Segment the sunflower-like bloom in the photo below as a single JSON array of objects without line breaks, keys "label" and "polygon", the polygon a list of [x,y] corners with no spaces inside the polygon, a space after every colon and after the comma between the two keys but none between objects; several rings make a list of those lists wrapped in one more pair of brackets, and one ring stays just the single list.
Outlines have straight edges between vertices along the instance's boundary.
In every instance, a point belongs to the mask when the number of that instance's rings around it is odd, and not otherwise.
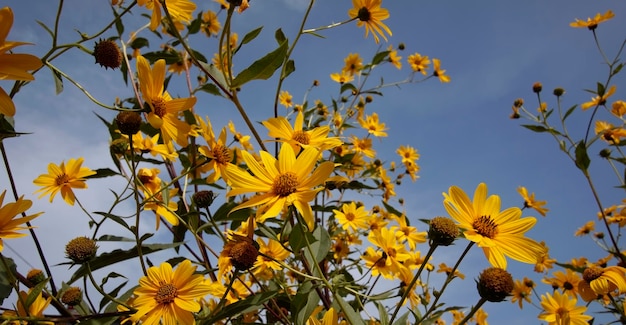
[{"label": "sunflower-like bloom", "polygon": [[[165,3],[174,23],[180,23],[182,22],[187,23],[193,19],[192,15],[196,7],[195,3],[187,0],[166,0]],[[139,6],[145,6],[147,10],[152,10],[152,14],[149,28],[153,31],[160,25],[163,15],[162,10],[162,6],[159,0],[138,0],[137,2]]]},{"label": "sunflower-like bloom", "polygon": [[15,202],[2,205],[3,203],[6,192],[6,190],[0,194],[0,253],[3,249],[3,239],[23,237],[27,235],[17,231],[28,229],[30,228],[22,225],[26,223],[40,215],[42,212],[15,219],[15,217],[22,214],[32,206],[32,200],[25,200],[22,196]]},{"label": "sunflower-like bloom", "polygon": [[358,53],[350,53],[344,60],[344,66],[342,69],[342,73],[344,73],[348,75],[353,75],[361,73],[359,72],[364,68],[362,59]]},{"label": "sunflower-like bloom", "polygon": [[[35,56],[28,54],[20,54],[12,53],[12,49],[18,46],[31,43],[9,41],[5,41],[13,24],[14,18],[11,7],[5,7],[0,10],[0,80],[20,80],[29,81],[34,80],[33,75],[27,71],[37,69],[42,66],[41,60]],[[0,88],[0,114],[11,116],[15,116],[15,107],[13,102],[4,89]]]},{"label": "sunflower-like bloom", "polygon": [[[7,317],[23,317],[44,318],[43,312],[47,309],[51,302],[52,297],[44,298],[41,292],[39,293],[28,307],[29,308],[25,308],[23,304],[27,301],[29,296],[32,292],[31,288],[29,292],[21,291],[19,293],[19,298],[17,302],[17,312],[13,311],[6,311],[2,313],[2,316]],[[54,322],[44,321],[38,321],[35,323],[39,324],[54,325]],[[22,322],[14,321],[15,322],[9,322],[9,324],[22,324]],[[27,322],[23,322],[25,324]]]},{"label": "sunflower-like bloom", "polygon": [[598,24],[609,20],[613,18],[615,14],[611,10],[607,10],[604,14],[598,13],[592,18],[588,17],[586,21],[577,19],[576,18],[574,22],[570,23],[570,26],[576,28],[582,28],[587,27],[590,31],[596,29]]},{"label": "sunflower-like bloom", "polygon": [[313,147],[321,151],[327,150],[342,145],[342,141],[337,137],[327,137],[331,129],[327,126],[321,126],[308,130],[303,130],[304,122],[304,114],[300,111],[296,116],[293,127],[285,117],[271,118],[261,123],[269,130],[268,135],[273,138],[278,138],[280,141],[288,143],[292,148],[294,152],[298,153],[301,148]]},{"label": "sunflower-like bloom", "polygon": [[403,243],[399,242],[393,229],[385,227],[370,232],[367,239],[376,246],[381,249],[385,258],[385,262],[393,274],[396,274],[402,270],[400,269],[405,267],[402,263],[411,258]]},{"label": "sunflower-like bloom", "polygon": [[290,256],[290,252],[284,248],[280,242],[269,238],[267,244],[261,238],[257,238],[257,242],[259,245],[259,254],[253,268],[254,275],[265,277],[267,280],[273,276],[273,271],[279,271],[283,269],[279,261],[283,261]]},{"label": "sunflower-like bloom", "polygon": [[331,79],[336,82],[342,84],[349,82],[348,83],[354,80],[354,76],[348,73],[348,72],[343,71],[340,73],[332,73],[330,76]]},{"label": "sunflower-like bloom", "polygon": [[229,165],[226,170],[226,174],[229,180],[231,189],[226,196],[231,196],[248,193],[260,193],[237,206],[234,210],[263,205],[257,212],[259,222],[279,214],[285,207],[293,205],[300,212],[306,223],[309,230],[313,230],[315,225],[312,210],[309,204],[321,189],[316,187],[328,179],[334,168],[334,164],[328,161],[322,163],[313,171],[320,154],[317,149],[310,147],[301,151],[297,158],[291,146],[283,145],[279,153],[278,160],[266,151],[260,151],[262,165],[248,152],[242,151],[243,159],[251,173],[234,165]]},{"label": "sunflower-like bloom", "polygon": [[48,166],[48,174],[42,174],[33,181],[35,185],[43,186],[34,193],[42,192],[39,198],[44,196],[50,194],[50,202],[52,202],[56,194],[60,191],[63,198],[68,204],[73,206],[75,202],[75,196],[72,188],[82,189],[86,189],[87,185],[85,181],[86,177],[96,174],[96,172],[86,167],[81,166],[85,158],[81,157],[77,159],[69,159],[67,165],[63,161],[59,166],[51,162]]},{"label": "sunflower-like bloom", "polygon": [[545,253],[545,248],[534,240],[524,237],[524,233],[531,229],[536,224],[536,219],[532,217],[521,218],[522,212],[518,207],[512,207],[500,212],[500,197],[496,195],[487,196],[487,185],[482,183],[476,188],[472,202],[463,190],[455,186],[450,187],[449,193],[443,193],[444,199],[444,206],[449,215],[458,222],[458,226],[464,231],[465,238],[475,243],[482,248],[486,257],[493,266],[504,269],[507,265],[506,256],[524,263],[535,264],[540,256]]},{"label": "sunflower-like bloom", "polygon": [[596,96],[591,99],[591,101],[583,103],[581,106],[582,110],[586,110],[592,107],[595,107],[605,105],[608,98],[609,97],[614,94],[616,90],[616,86],[614,85],[607,90],[604,94]]},{"label": "sunflower-like bloom", "polygon": [[555,271],[553,274],[554,278],[546,278],[542,279],[542,282],[552,286],[553,289],[561,289],[564,294],[568,294],[573,296],[577,296],[578,292],[578,286],[581,280],[579,273],[575,272],[570,269],[565,269],[565,272],[561,271]]},{"label": "sunflower-like bloom", "polygon": [[626,269],[619,266],[609,266],[605,268],[599,266],[593,265],[586,268],[583,273],[583,279],[578,284],[578,292],[583,299],[588,302],[593,300],[601,296],[607,295],[615,292],[620,293],[626,293]]},{"label": "sunflower-like bloom", "polygon": [[333,210],[334,215],[335,213],[335,218],[344,230],[352,229],[353,231],[364,230],[368,229],[368,225],[367,221],[370,216],[370,214],[366,211],[364,206],[357,207],[356,202],[351,202],[349,203],[344,203],[341,208],[341,210]]},{"label": "sunflower-like bloom", "polygon": [[174,271],[170,263],[164,262],[159,267],[153,266],[147,270],[147,275],[139,279],[139,287],[133,292],[136,296],[133,305],[138,311],[129,318],[133,322],[141,321],[145,325],[159,324],[162,320],[163,325],[190,324],[195,324],[193,313],[199,311],[201,306],[198,300],[208,294],[210,289],[202,275],[194,274],[196,267],[188,260],[183,260]]},{"label": "sunflower-like bloom", "polygon": [[592,319],[592,317],[584,314],[587,308],[584,306],[576,306],[577,302],[576,297],[565,294],[561,294],[559,291],[555,291],[553,295],[549,293],[542,295],[541,305],[544,311],[538,316],[538,318],[548,323],[548,325],[562,325],[566,324],[573,325],[587,325],[588,321]]},{"label": "sunflower-like bloom", "polygon": [[165,60],[161,59],[155,62],[154,67],[151,68],[149,62],[142,56],[137,56],[137,70],[140,87],[143,98],[148,104],[151,110],[148,114],[148,122],[155,128],[161,130],[162,138],[165,144],[173,140],[178,144],[182,146],[186,146],[188,142],[187,137],[191,128],[188,124],[178,118],[180,112],[189,109],[195,105],[196,101],[195,97],[172,99],[168,92],[164,90],[164,85],[166,66]]},{"label": "sunflower-like bloom", "polygon": [[622,127],[617,127],[610,123],[603,121],[596,121],[595,128],[594,130],[596,135],[600,135],[602,139],[610,144],[615,145],[619,144],[622,138],[626,138],[626,130]]},{"label": "sunflower-like bloom", "polygon": [[414,53],[414,54],[408,56],[408,63],[410,64],[412,71],[416,72],[420,72],[424,75],[427,75],[427,72],[428,66],[431,62],[428,56],[422,56],[422,55],[418,53]]},{"label": "sunflower-like bloom", "polygon": [[210,170],[211,174],[207,177],[206,181],[210,184],[214,183],[222,177],[226,168],[230,163],[234,156],[234,151],[227,146],[227,135],[225,126],[222,129],[218,138],[216,138],[210,121],[208,117],[206,118],[206,122],[197,116],[196,121],[199,121],[201,129],[201,133],[207,144],[206,146],[200,146],[199,151],[202,155],[210,159],[210,161],[200,169],[205,170]]},{"label": "sunflower-like bloom", "polygon": [[447,71],[440,68],[440,60],[435,58],[433,58],[432,63],[433,61],[433,66],[434,72],[433,70],[433,75],[439,78],[440,82],[445,83],[449,83],[450,81],[450,77],[444,73]]},{"label": "sunflower-like bloom", "polygon": [[348,12],[349,17],[352,19],[357,19],[357,26],[361,27],[365,24],[366,38],[371,32],[377,44],[379,42],[378,34],[387,42],[386,32],[390,37],[392,34],[391,30],[382,21],[389,18],[388,10],[381,7],[382,0],[352,0],[353,6]]},{"label": "sunflower-like bloom", "polygon": [[540,215],[545,216],[547,211],[550,209],[544,208],[544,205],[548,202],[544,201],[537,201],[535,198],[535,193],[531,193],[529,196],[527,189],[521,186],[517,188],[518,193],[521,195],[524,200],[524,208],[530,208],[535,209]]},{"label": "sunflower-like bloom", "polygon": [[358,119],[359,123],[360,123],[361,127],[368,131],[368,133],[373,135],[377,137],[387,137],[387,132],[385,132],[387,129],[385,123],[381,123],[377,113],[373,113],[365,117],[365,119],[361,118]]}]

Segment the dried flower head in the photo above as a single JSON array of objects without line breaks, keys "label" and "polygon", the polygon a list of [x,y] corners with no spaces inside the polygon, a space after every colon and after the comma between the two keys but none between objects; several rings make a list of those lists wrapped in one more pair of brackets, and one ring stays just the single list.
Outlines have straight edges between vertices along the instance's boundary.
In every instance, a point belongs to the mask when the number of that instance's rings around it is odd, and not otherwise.
[{"label": "dried flower head", "polygon": [[129,135],[133,135],[139,132],[142,120],[142,119],[139,113],[127,111],[123,111],[117,115],[115,120],[117,124],[118,128],[122,134]]},{"label": "dried flower head", "polygon": [[490,302],[501,302],[514,290],[514,282],[510,273],[503,269],[495,267],[491,267],[486,269],[480,274],[477,286],[480,296]]},{"label": "dried flower head", "polygon": [[95,62],[103,66],[107,69],[110,68],[115,69],[121,66],[122,58],[122,54],[116,42],[109,40],[101,40],[96,43],[93,54],[95,58]]},{"label": "dried flower head", "polygon": [[94,258],[96,254],[98,246],[97,246],[95,241],[87,237],[78,237],[71,240],[66,246],[66,256],[70,259],[75,263],[80,264],[84,263]]},{"label": "dried flower head", "polygon": [[195,193],[192,197],[192,201],[195,203],[198,208],[208,208],[213,202],[215,198],[215,195],[213,191],[208,190],[202,190],[204,191],[199,191]]},{"label": "dried flower head", "polygon": [[459,229],[452,219],[444,217],[435,217],[430,221],[430,225],[428,233],[428,237],[431,242],[431,245],[436,245],[447,246],[453,243],[454,240],[458,237],[460,232]]}]

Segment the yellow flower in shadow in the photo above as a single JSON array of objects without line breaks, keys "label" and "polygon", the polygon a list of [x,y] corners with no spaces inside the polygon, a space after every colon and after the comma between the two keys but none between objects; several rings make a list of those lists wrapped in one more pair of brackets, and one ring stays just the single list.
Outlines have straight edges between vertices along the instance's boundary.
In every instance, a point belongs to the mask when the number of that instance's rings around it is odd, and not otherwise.
[{"label": "yellow flower in shadow", "polygon": [[[0,80],[17,80],[30,81],[34,80],[33,75],[27,71],[37,69],[41,67],[42,63],[40,59],[34,55],[13,53],[13,48],[30,43],[23,42],[7,41],[6,39],[13,24],[14,18],[11,7],[5,7],[0,10]],[[15,107],[12,100],[4,90],[0,87],[0,114],[11,116],[15,116]]]},{"label": "yellow flower in shadow", "polygon": [[[186,0],[166,0],[165,3],[174,23],[179,23],[183,22],[187,23],[192,20],[192,16],[193,12],[196,8],[196,3]],[[149,27],[153,32],[160,25],[163,17],[164,17],[164,13],[162,13],[162,6],[159,0],[138,0],[137,3],[140,6],[145,6],[149,10],[153,10]]]},{"label": "yellow flower in shadow", "polygon": [[3,239],[24,237],[26,234],[17,231],[29,229],[29,227],[22,225],[42,214],[42,212],[18,218],[15,217],[22,214],[32,206],[32,200],[25,200],[22,195],[16,202],[6,204],[3,206],[4,199],[6,192],[6,190],[0,194],[0,253],[3,249]]},{"label": "yellow flower in shadow", "polygon": [[574,22],[570,23],[570,26],[576,28],[582,28],[586,27],[590,30],[596,29],[598,24],[609,20],[613,18],[615,14],[611,10],[607,10],[604,14],[598,13],[592,18],[589,18],[585,21],[577,19],[576,18]]}]

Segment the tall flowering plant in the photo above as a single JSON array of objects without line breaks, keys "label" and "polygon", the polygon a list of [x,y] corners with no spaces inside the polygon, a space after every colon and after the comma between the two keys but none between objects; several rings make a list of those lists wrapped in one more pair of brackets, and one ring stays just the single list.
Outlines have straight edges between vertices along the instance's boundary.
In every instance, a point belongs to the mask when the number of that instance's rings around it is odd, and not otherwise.
[{"label": "tall flowering plant", "polygon": [[[509,262],[531,264],[541,273],[553,267],[546,245],[527,235],[538,219],[523,215],[528,207],[545,216],[549,209],[524,188],[517,189],[524,199],[523,207],[503,207],[499,195],[489,194],[487,184],[479,183],[472,194],[454,185],[442,193],[442,215],[421,219],[404,209],[404,201],[398,194],[403,181],[419,179],[419,151],[408,143],[399,147],[395,159],[381,159],[375,146],[386,139],[390,127],[374,109],[386,87],[452,80],[439,59],[415,52],[402,59],[406,44],[383,44],[372,54],[349,53],[332,74],[318,77],[332,83],[336,95],[327,100],[315,99],[323,81],[313,80],[300,101],[288,91],[300,83],[291,79],[300,62],[294,51],[309,39],[342,28],[364,28],[366,41],[389,42],[393,34],[387,23],[392,16],[379,0],[353,0],[351,4],[333,4],[344,9],[343,22],[308,28],[315,1],[310,0],[292,40],[278,28],[271,43],[255,48],[262,27],[238,34],[249,12],[269,4],[244,0],[217,0],[204,10],[190,0],[111,1],[111,18],[94,34],[81,33],[75,42],[62,43],[58,25],[67,9],[60,0],[54,26],[38,22],[52,39],[51,46],[41,57],[13,52],[23,42],[7,41],[14,17],[9,6],[0,10],[0,77],[16,81],[10,91],[0,90],[0,147],[7,173],[7,189],[0,196],[0,294],[3,323],[184,324],[268,323],[275,324],[443,324],[451,317],[453,324],[488,324],[484,304],[510,300],[515,303],[530,302],[536,283],[529,279],[517,280],[507,270]],[[21,158],[8,155],[3,141],[21,141],[12,116],[20,117],[12,98],[28,92],[42,67],[50,70],[58,93],[68,82],[101,109],[94,122],[103,123],[110,137],[108,148],[114,168],[85,166],[84,151],[59,163],[51,162],[47,171],[33,177],[39,198],[62,205],[56,193],[89,225],[89,233],[73,234],[64,249],[69,270],[52,267],[35,223],[47,215],[31,211],[32,201],[20,195],[23,185],[15,182],[13,164]],[[583,324],[592,318],[576,299],[597,303],[623,321],[626,284],[619,239],[610,229],[622,227],[621,206],[600,209],[610,241],[600,240],[611,256],[602,263],[558,263],[565,271],[544,280],[554,288],[542,295],[536,317],[551,324]],[[619,149],[623,130],[607,123],[596,125],[596,138],[575,141],[547,123],[551,113],[541,101],[538,118],[527,112],[521,99],[515,102],[513,118],[526,114],[536,123],[525,127],[552,134],[590,182],[588,148],[598,138]],[[98,100],[73,73],[54,64],[71,49],[79,49],[105,69],[117,70],[127,95]],[[473,248],[484,253],[484,270],[476,275],[476,304],[459,307],[445,301],[447,291],[464,279],[463,262]],[[34,241],[43,269],[24,270],[3,248],[4,240],[27,236]],[[107,211],[95,211],[79,199],[98,178],[108,178],[120,184]],[[616,90],[609,82],[600,84],[595,98],[581,108],[599,110]],[[271,103],[245,103],[246,92],[257,89],[272,89]],[[223,121],[224,114],[204,108],[226,101],[240,124]],[[451,267],[438,256],[449,253],[449,245],[467,244]],[[595,30],[598,24],[613,17],[611,12],[572,24]],[[402,69],[405,62],[406,78],[384,83],[383,74]],[[611,66],[609,81],[620,71],[619,52]],[[610,111],[619,119],[626,111],[618,100]],[[625,160],[605,151],[604,158],[619,165]],[[121,274],[117,266],[130,266],[134,272]],[[251,61],[242,53],[258,54]],[[560,116],[563,123],[573,109]],[[145,24],[128,32],[126,27]]]}]

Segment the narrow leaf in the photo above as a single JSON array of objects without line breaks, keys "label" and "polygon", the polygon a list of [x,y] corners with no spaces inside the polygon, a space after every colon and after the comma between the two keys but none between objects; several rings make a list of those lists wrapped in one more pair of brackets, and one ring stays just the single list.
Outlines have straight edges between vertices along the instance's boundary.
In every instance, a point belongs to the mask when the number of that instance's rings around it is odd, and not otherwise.
[{"label": "narrow leaf", "polygon": [[241,44],[246,44],[250,42],[256,38],[259,35],[263,28],[263,26],[261,26],[247,33],[243,38],[241,42]]},{"label": "narrow leaf", "polygon": [[235,78],[231,87],[235,88],[241,86],[249,81],[261,79],[265,80],[270,78],[278,68],[282,65],[288,49],[287,42],[283,42],[277,49],[267,54],[260,59],[254,62],[248,67],[239,73]]},{"label": "narrow leaf", "polygon": [[575,162],[576,166],[584,172],[586,172],[590,164],[590,160],[588,155],[587,153],[587,149],[585,143],[581,140],[576,147],[575,152],[576,160]]}]

